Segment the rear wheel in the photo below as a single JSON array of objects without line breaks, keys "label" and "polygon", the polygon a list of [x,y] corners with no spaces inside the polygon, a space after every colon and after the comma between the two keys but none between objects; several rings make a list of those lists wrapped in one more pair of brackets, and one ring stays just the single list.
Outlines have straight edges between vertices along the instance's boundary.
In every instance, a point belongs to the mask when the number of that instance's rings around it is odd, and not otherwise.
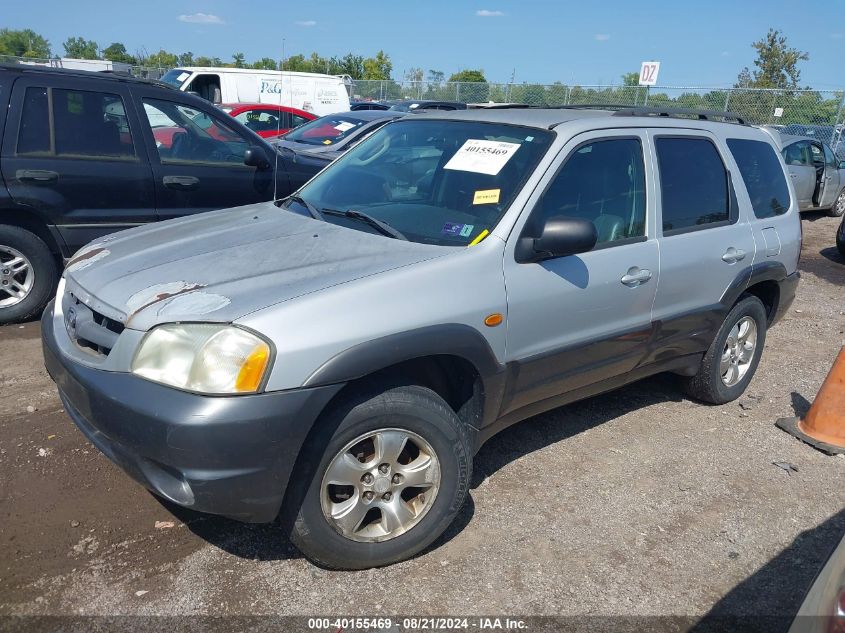
[{"label": "rear wheel", "polygon": [[[838,232],[837,230],[836,242],[837,248],[841,256],[845,257],[845,226],[840,225]],[[845,223],[845,220],[842,221]]]},{"label": "rear wheel", "polygon": [[434,541],[452,522],[466,499],[471,473],[471,443],[467,429],[448,405],[434,391],[418,386],[400,386],[381,391],[361,392],[330,410],[319,422],[327,430],[335,429],[320,451],[320,440],[313,442],[312,450],[319,462],[309,482],[299,482],[307,487],[290,538],[304,555],[321,566],[338,569],[360,569],[387,565],[413,556]]},{"label": "rear wheel", "polygon": [[845,188],[840,193],[830,210],[829,214],[834,217],[840,217],[845,215]]},{"label": "rear wheel", "polygon": [[49,301],[57,282],[58,272],[55,259],[46,244],[34,234],[18,227],[0,225],[0,325],[29,319],[39,314]]},{"label": "rear wheel", "polygon": [[759,363],[765,341],[767,322],[765,309],[761,301],[755,296],[745,296],[730,311],[701,362],[698,373],[690,378],[686,379],[685,390],[690,396],[709,403],[722,404],[736,399],[744,392],[751,380]]}]

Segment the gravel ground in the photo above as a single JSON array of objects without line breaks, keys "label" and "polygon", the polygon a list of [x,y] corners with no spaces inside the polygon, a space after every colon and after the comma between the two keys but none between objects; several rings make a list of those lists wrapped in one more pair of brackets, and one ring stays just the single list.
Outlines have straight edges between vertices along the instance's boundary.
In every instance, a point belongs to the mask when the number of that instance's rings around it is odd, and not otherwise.
[{"label": "gravel ground", "polygon": [[[828,553],[845,532],[845,458],[822,455],[772,425],[777,418],[805,412],[845,340],[845,263],[833,246],[836,220],[811,214],[804,219],[803,277],[795,304],[786,319],[771,331],[758,372],[742,400],[722,406],[704,406],[682,397],[672,376],[657,376],[612,393],[546,413],[509,429],[488,442],[478,454],[471,497],[455,524],[431,549],[414,559],[385,569],[356,572],[327,572],[308,563],[269,526],[250,526],[162,505],[87,443],[63,411],[42,363],[38,323],[0,329],[0,615],[134,614],[340,614],[679,615],[792,615]],[[797,471],[785,470],[772,462],[791,463]]]}]

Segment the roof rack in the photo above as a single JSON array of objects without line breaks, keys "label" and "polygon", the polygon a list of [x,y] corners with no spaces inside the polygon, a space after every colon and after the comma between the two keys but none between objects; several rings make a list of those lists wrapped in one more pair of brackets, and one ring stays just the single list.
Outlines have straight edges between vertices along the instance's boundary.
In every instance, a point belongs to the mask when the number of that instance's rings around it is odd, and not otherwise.
[{"label": "roof rack", "polygon": [[[741,125],[747,125],[746,120],[739,115],[731,112],[714,110],[703,110],[679,108],[670,108],[629,106],[625,106],[615,111],[614,116],[653,116],[673,118],[693,118],[706,121],[719,120],[723,122],[734,122]],[[607,109],[617,109],[615,107]]]}]

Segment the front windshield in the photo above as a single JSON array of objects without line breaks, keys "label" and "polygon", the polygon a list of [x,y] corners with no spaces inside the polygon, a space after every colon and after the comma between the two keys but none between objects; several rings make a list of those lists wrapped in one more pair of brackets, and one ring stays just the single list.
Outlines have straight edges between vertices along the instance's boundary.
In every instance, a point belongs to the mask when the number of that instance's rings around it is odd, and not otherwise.
[{"label": "front windshield", "polygon": [[181,88],[187,78],[191,76],[191,73],[182,69],[172,69],[163,75],[160,79],[160,81],[177,88]]},{"label": "front windshield", "polygon": [[[314,178],[298,194],[321,211],[356,211],[368,214],[399,231],[411,241],[448,246],[465,246],[481,240],[493,229],[551,144],[554,135],[546,130],[475,121],[403,119],[386,125]],[[374,232],[371,226],[352,218],[330,214],[325,220],[360,230]],[[298,205],[298,201],[290,200],[287,205]]]},{"label": "front windshield", "polygon": [[338,114],[325,116],[300,126],[282,137],[285,140],[312,145],[333,145],[345,138],[367,122],[367,121],[350,114]]}]

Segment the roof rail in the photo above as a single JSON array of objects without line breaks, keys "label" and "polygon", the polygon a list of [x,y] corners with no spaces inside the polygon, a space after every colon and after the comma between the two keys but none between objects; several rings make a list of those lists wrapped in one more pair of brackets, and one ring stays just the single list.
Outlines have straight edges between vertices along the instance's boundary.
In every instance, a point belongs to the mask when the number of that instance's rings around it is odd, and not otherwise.
[{"label": "roof rail", "polygon": [[[693,118],[706,121],[719,120],[723,122],[734,122],[741,125],[747,125],[746,121],[740,115],[726,111],[710,110],[703,110],[679,108],[673,108],[625,106],[615,112],[613,116],[652,116],[678,118]],[[615,107],[607,109],[617,109]]]}]

